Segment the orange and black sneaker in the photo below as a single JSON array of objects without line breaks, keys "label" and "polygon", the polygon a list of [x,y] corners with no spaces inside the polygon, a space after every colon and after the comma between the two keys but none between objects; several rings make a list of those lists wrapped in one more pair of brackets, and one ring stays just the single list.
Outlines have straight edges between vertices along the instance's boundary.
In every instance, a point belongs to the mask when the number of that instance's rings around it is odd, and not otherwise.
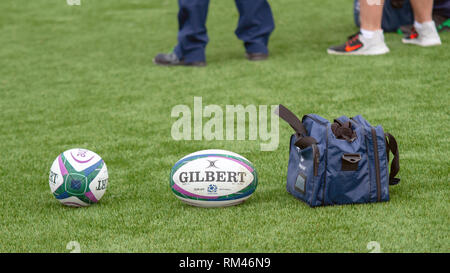
[{"label": "orange and black sneaker", "polygon": [[335,46],[330,46],[332,47],[328,48],[328,53],[333,54],[342,54],[354,52],[363,47],[363,43],[359,40],[360,32],[357,33],[352,35],[348,37],[348,41],[347,41],[343,44]]},{"label": "orange and black sneaker", "polygon": [[353,35],[351,35],[345,43],[340,45],[329,47],[327,53],[335,55],[379,55],[384,54],[390,52],[384,41],[384,36],[382,31],[374,31],[373,37],[369,39],[366,38],[359,32]]}]

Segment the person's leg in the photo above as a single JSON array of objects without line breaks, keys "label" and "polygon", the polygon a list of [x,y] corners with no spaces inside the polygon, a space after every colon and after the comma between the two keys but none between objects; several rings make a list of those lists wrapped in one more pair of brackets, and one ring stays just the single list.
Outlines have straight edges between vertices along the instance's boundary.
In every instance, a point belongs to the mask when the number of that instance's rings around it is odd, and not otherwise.
[{"label": "person's leg", "polygon": [[269,3],[265,0],[235,0],[240,16],[237,28],[235,32],[238,38],[244,42],[244,45],[248,54],[257,54],[259,53],[267,55],[268,53],[268,46],[269,38],[275,27],[273,16]]},{"label": "person's leg", "polygon": [[379,55],[388,53],[389,50],[384,41],[383,31],[381,27],[382,17],[384,4],[384,0],[360,0],[360,19],[361,25],[360,32],[354,35],[350,36],[346,43],[328,48],[328,53],[336,55]]},{"label": "person's leg", "polygon": [[179,23],[178,44],[175,48],[174,51],[178,58],[183,60],[187,63],[198,62],[205,62],[206,59],[205,54],[205,49],[209,40],[207,35],[206,22],[209,4],[209,0],[178,0],[179,8],[178,19]]},{"label": "person's leg", "polygon": [[380,1],[372,0],[360,0],[360,15],[361,29],[369,31],[374,31],[381,30],[382,15],[383,13],[384,0],[378,0]]},{"label": "person's leg", "polygon": [[430,46],[441,45],[441,41],[434,22],[432,18],[433,6],[433,0],[411,0],[411,4],[413,8],[415,21],[414,24],[414,28],[413,32],[403,39],[403,43],[409,44],[413,44],[423,46]]},{"label": "person's leg", "polygon": [[415,21],[419,23],[422,23],[432,21],[433,0],[410,0],[411,4],[413,8]]},{"label": "person's leg", "polygon": [[209,0],[178,0],[179,6],[178,20],[179,22],[178,43],[173,52],[168,54],[162,53],[158,54],[153,60],[155,64],[167,66],[183,65],[194,66],[206,66],[205,49],[208,42],[208,39],[206,27],[206,21],[209,4]]}]

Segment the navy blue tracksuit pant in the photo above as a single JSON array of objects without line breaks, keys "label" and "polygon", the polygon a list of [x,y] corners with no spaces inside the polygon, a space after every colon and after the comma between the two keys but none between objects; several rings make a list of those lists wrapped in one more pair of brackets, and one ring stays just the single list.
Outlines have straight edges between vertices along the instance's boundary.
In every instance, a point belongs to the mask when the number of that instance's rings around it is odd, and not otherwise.
[{"label": "navy blue tracksuit pant", "polygon": [[[206,22],[209,4],[209,0],[178,0],[179,4],[179,8],[178,19],[179,23],[178,44],[174,50],[175,54],[181,59],[183,58],[186,63],[205,61],[205,49],[208,42],[209,41],[206,28]],[[235,0],[240,16],[237,28],[235,32],[238,38],[242,40],[248,53],[268,53],[267,47],[270,35],[274,28],[274,22],[270,6],[267,0]]]}]

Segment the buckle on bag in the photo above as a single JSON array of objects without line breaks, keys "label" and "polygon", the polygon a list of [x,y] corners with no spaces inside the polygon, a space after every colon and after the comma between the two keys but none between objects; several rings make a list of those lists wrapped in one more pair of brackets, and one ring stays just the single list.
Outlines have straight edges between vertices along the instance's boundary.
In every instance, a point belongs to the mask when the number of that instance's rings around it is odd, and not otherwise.
[{"label": "buckle on bag", "polygon": [[341,170],[344,171],[356,171],[358,168],[358,164],[361,159],[361,155],[356,153],[346,153],[342,155],[342,165]]}]

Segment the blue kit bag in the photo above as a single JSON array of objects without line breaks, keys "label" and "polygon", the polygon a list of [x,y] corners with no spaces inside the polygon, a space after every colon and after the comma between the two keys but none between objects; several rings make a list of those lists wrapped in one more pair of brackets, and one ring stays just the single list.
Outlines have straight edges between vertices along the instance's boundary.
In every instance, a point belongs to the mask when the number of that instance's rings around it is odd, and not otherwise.
[{"label": "blue kit bag", "polygon": [[[395,177],[399,171],[399,153],[396,139],[390,134],[384,132],[381,126],[372,127],[361,115],[350,118],[342,115],[332,123],[316,114],[305,115],[301,121],[283,105],[279,105],[276,113],[294,129],[295,133],[291,136],[287,180],[287,191],[312,207],[333,205],[379,202],[389,201],[389,185],[399,184],[400,179]],[[389,171],[389,152],[393,152],[394,157]]]}]

